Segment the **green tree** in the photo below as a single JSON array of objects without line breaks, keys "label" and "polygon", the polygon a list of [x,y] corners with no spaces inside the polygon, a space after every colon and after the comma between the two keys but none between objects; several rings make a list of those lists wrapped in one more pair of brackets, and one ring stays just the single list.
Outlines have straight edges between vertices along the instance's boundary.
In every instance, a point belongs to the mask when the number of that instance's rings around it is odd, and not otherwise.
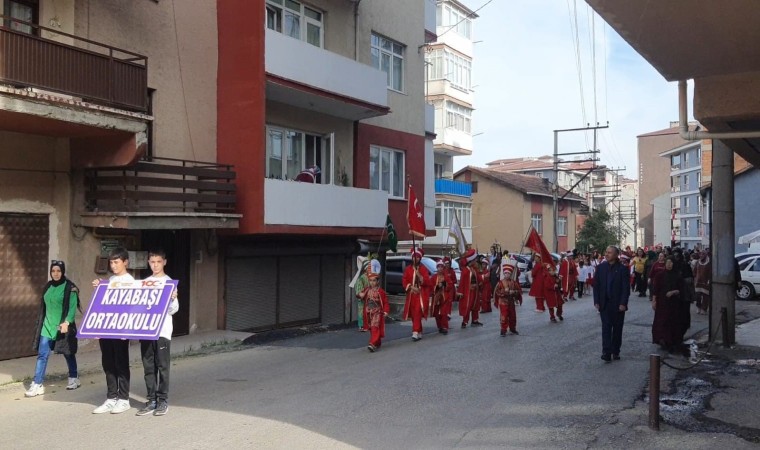
[{"label": "green tree", "polygon": [[586,220],[577,237],[576,244],[576,248],[580,251],[584,252],[596,250],[603,252],[610,245],[615,245],[619,244],[620,240],[617,229],[614,224],[612,216],[606,210],[599,210],[593,212]]}]

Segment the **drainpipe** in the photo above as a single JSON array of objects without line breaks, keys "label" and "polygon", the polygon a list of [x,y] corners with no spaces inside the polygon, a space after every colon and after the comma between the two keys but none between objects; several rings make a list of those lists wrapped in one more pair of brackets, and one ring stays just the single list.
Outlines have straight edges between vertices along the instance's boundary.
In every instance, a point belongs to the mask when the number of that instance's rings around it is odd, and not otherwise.
[{"label": "drainpipe", "polygon": [[358,52],[359,44],[358,24],[359,16],[359,5],[361,2],[361,0],[354,0],[354,32],[355,54],[355,61],[358,61],[359,51]]},{"label": "drainpipe", "polygon": [[679,133],[681,138],[688,141],[693,141],[705,139],[737,139],[760,138],[760,131],[743,131],[721,132],[712,132],[697,130],[691,132],[688,128],[687,85],[687,80],[679,80],[678,85],[679,117]]}]

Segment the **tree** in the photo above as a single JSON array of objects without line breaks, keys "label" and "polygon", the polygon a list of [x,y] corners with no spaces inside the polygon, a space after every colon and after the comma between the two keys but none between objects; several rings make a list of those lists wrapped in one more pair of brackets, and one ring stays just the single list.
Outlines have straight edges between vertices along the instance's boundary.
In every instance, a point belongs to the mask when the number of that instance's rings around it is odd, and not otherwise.
[{"label": "tree", "polygon": [[594,212],[586,219],[576,239],[576,246],[581,252],[585,252],[597,250],[602,254],[608,246],[619,244],[620,240],[617,229],[614,224],[612,216],[605,210],[592,211]]}]

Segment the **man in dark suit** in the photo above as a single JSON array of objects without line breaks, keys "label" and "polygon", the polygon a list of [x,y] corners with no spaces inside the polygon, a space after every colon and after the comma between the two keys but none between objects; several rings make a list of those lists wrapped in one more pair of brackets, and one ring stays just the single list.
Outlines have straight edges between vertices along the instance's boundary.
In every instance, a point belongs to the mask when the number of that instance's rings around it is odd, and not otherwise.
[{"label": "man in dark suit", "polygon": [[603,350],[601,358],[607,362],[620,359],[620,351],[625,314],[630,294],[630,279],[629,270],[619,261],[620,251],[616,246],[611,246],[606,249],[605,256],[605,261],[598,265],[595,273],[593,294],[595,307],[599,311],[602,323],[602,338]]}]

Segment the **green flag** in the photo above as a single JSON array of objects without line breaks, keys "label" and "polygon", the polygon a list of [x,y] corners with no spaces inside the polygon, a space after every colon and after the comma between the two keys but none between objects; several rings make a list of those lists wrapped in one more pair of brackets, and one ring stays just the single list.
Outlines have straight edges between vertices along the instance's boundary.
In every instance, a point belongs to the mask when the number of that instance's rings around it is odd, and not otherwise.
[{"label": "green flag", "polygon": [[397,247],[398,239],[396,231],[391,219],[390,215],[387,215],[386,223],[385,227],[388,240],[388,246],[393,252],[397,252]]}]

